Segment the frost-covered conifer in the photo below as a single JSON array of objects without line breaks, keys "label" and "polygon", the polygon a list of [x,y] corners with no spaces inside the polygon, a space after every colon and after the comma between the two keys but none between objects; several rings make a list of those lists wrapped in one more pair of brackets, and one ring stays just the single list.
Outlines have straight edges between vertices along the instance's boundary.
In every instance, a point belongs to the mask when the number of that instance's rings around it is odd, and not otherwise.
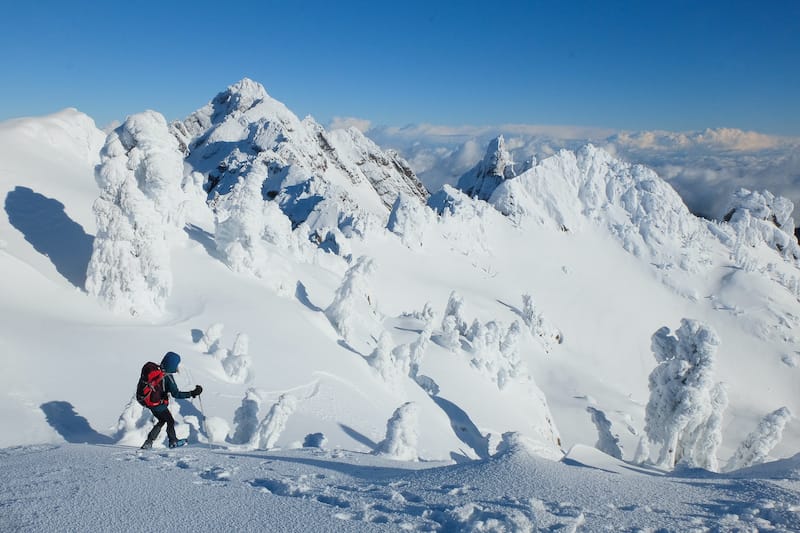
[{"label": "frost-covered conifer", "polygon": [[419,199],[408,194],[400,192],[395,201],[387,223],[387,229],[399,236],[404,244],[410,248],[419,248],[423,243],[424,233],[427,225],[432,218],[433,212],[427,207],[422,204]]},{"label": "frost-covered conifer", "polygon": [[235,272],[249,272],[257,274],[266,262],[266,251],[262,242],[262,237],[266,225],[265,214],[265,202],[261,195],[261,188],[267,169],[263,169],[263,175],[255,171],[250,172],[240,179],[226,198],[225,204],[220,210],[216,223],[215,236],[217,248],[227,265]]},{"label": "frost-covered conifer", "polygon": [[213,353],[218,348],[219,348],[224,329],[224,325],[221,323],[214,323],[204,332],[200,342],[204,346],[207,353]]},{"label": "frost-covered conifer", "polygon": [[707,419],[697,421],[696,427],[687,427],[686,432],[688,438],[682,439],[685,449],[679,450],[679,454],[682,458],[683,463],[694,468],[701,468],[711,471],[718,471],[719,465],[716,453],[722,442],[722,428],[723,414],[728,404],[728,398],[725,386],[721,383],[716,383],[710,394],[710,409]]},{"label": "frost-covered conifer", "polygon": [[793,416],[787,407],[783,407],[765,416],[759,423],[757,428],[744,439],[726,465],[725,470],[730,471],[736,470],[765,462],[769,453],[781,440],[785,426]]},{"label": "frost-covered conifer", "polygon": [[412,377],[416,377],[419,371],[419,367],[423,359],[431,338],[433,331],[433,317],[431,316],[429,320],[427,320],[424,327],[419,336],[409,347],[410,373],[408,374]]},{"label": "frost-covered conifer", "polygon": [[373,367],[384,380],[390,383],[395,383],[404,376],[410,375],[411,369],[410,350],[409,345],[402,344],[393,348],[391,336],[385,330],[381,335],[375,349],[367,359],[368,363]]},{"label": "frost-covered conifer", "polygon": [[297,405],[297,399],[293,396],[288,394],[284,394],[279,397],[277,402],[273,404],[268,413],[260,423],[253,438],[250,442],[252,449],[273,449],[285,428],[289,418],[293,413]]},{"label": "frost-covered conifer", "polygon": [[148,111],[130,117],[109,135],[101,152],[101,163],[95,170],[95,178],[102,191],[93,207],[97,223],[97,231],[87,272],[86,289],[114,311],[133,314],[161,314],[172,286],[169,256],[169,241],[179,235],[184,223],[183,214],[184,193],[181,188],[183,176],[183,159],[163,117],[157,113]]},{"label": "frost-covered conifer", "polygon": [[461,335],[460,334],[456,317],[452,315],[444,316],[442,323],[442,331],[438,338],[437,342],[447,349],[454,351],[461,347],[460,339]]},{"label": "frost-covered conifer", "polygon": [[413,402],[407,402],[394,411],[392,416],[387,423],[386,438],[378,445],[377,453],[388,456],[394,459],[408,461],[418,461],[418,455],[417,449],[418,441],[418,405]]},{"label": "frost-covered conifer", "polygon": [[332,324],[344,339],[349,342],[353,333],[353,329],[359,318],[355,315],[358,304],[365,301],[371,305],[370,294],[368,283],[370,277],[375,271],[374,261],[369,257],[361,256],[346,272],[342,283],[336,292],[332,303],[325,309],[325,313]]},{"label": "frost-covered conifer", "polygon": [[695,320],[683,319],[674,337],[666,326],[660,329],[652,336],[651,348],[658,364],[649,377],[650,396],[645,413],[645,431],[651,443],[656,446],[657,454],[654,463],[660,466],[670,468],[680,461],[691,466],[714,465],[715,439],[709,436],[715,432],[726,403],[723,399],[721,386],[716,388],[712,378],[715,352],[721,341],[710,327]]},{"label": "frost-covered conifer", "polygon": [[258,416],[259,411],[262,400],[256,391],[251,388],[246,393],[239,408],[236,409],[233,422],[235,427],[231,440],[233,444],[246,444],[255,438],[259,423]]},{"label": "frost-covered conifer", "polygon": [[251,377],[251,359],[248,354],[249,350],[249,337],[245,334],[238,334],[233,347],[221,362],[224,370],[229,379],[235,383],[246,383]]},{"label": "frost-covered conifer", "polygon": [[463,315],[463,299],[456,291],[452,291],[449,297],[447,305],[444,313],[442,329],[445,329],[444,322],[450,316],[454,317],[456,327],[460,335],[467,335],[467,323]]}]

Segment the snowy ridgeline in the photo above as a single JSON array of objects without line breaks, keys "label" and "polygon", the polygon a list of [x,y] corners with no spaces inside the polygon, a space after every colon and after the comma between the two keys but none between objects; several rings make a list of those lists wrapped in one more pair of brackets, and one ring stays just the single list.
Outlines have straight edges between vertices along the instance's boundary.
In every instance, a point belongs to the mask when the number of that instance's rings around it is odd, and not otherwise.
[{"label": "snowy ridgeline", "polygon": [[160,315],[171,291],[172,277],[168,258],[170,243],[183,237],[184,220],[207,226],[212,220],[217,255],[234,271],[254,274],[281,293],[293,291],[292,261],[312,262],[321,250],[350,259],[350,240],[388,229],[412,249],[424,246],[426,232],[459,223],[481,247],[481,222],[487,215],[484,201],[518,225],[538,224],[573,233],[591,225],[605,228],[625,250],[665,271],[675,267],[700,276],[713,265],[712,247],[722,245],[736,266],[762,273],[800,297],[800,277],[769,264],[761,264],[752,249],[764,244],[797,267],[800,251],[793,233],[792,202],[767,192],[737,191],[723,223],[705,221],[692,215],[675,191],[649,168],[625,163],[590,144],[575,153],[564,150],[539,162],[529,161],[518,175],[501,136],[492,142],[484,159],[458,181],[460,191],[447,186],[430,197],[407,165],[394,154],[381,150],[355,130],[326,132],[310,118],[301,121],[253,81],[243,79],[185,120],[168,126],[161,115],[150,111],[132,116],[108,136],[96,174],[102,192],[94,207],[99,229],[87,275],[86,289],[118,313]]}]

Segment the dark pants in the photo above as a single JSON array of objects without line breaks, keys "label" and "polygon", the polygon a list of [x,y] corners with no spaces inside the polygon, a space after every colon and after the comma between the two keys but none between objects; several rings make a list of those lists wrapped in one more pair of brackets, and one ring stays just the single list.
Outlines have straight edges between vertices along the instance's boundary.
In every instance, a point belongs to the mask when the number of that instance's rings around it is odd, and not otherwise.
[{"label": "dark pants", "polygon": [[164,410],[156,411],[151,410],[153,415],[158,421],[151,431],[149,433],[147,437],[148,441],[155,441],[165,423],[167,426],[167,434],[170,444],[177,441],[175,430],[175,422],[171,412],[167,409]]}]

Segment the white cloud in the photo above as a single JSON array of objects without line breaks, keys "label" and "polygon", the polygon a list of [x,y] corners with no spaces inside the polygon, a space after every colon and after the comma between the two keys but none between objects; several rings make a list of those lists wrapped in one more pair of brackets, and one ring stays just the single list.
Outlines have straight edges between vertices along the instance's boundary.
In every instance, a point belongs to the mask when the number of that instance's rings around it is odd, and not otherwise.
[{"label": "white cloud", "polygon": [[502,133],[516,162],[521,163],[533,156],[540,160],[563,148],[574,150],[589,142],[602,147],[621,159],[651,167],[674,187],[692,211],[707,216],[718,218],[723,216],[732,193],[740,187],[756,190],[766,189],[777,195],[786,197],[800,208],[800,138],[789,138],[727,128],[688,132],[648,131],[630,132],[588,127],[538,125],[452,126],[422,124],[402,127],[375,127],[366,133],[382,147],[396,149],[407,159],[429,190],[436,191],[444,184],[455,184],[459,177],[482,158],[490,140]]},{"label": "white cloud", "polygon": [[359,130],[363,133],[367,132],[371,126],[371,121],[354,117],[333,117],[327,128],[331,130],[338,129],[346,129],[353,127]]}]

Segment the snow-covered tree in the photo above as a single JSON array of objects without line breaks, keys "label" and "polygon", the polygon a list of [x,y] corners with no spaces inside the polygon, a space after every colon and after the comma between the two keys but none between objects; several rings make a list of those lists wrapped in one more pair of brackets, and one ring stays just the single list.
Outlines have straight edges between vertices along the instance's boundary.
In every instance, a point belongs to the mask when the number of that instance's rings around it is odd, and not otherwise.
[{"label": "snow-covered tree", "polygon": [[297,399],[293,396],[289,394],[283,394],[278,399],[276,403],[272,405],[266,416],[261,421],[253,437],[250,441],[251,448],[268,450],[274,447],[285,428],[289,418],[293,413],[297,406]]},{"label": "snow-covered tree", "polygon": [[184,223],[183,212],[184,193],[181,188],[183,176],[183,159],[162,115],[152,111],[129,116],[125,123],[110,133],[101,152],[101,163],[95,168],[95,179],[102,190],[93,207],[97,223],[97,231],[87,272],[86,290],[116,312],[126,312],[133,315],[162,313],[172,285],[169,255],[169,241],[179,235]]},{"label": "snow-covered tree", "polygon": [[715,464],[715,455],[721,416],[726,404],[722,387],[715,387],[713,380],[714,357],[720,341],[713,329],[697,320],[681,319],[681,325],[672,336],[668,327],[661,328],[652,336],[651,349],[658,364],[649,376],[650,397],[646,407],[645,420],[645,431],[657,454],[654,464],[671,469],[678,461],[690,466],[707,467]]},{"label": "snow-covered tree", "polygon": [[454,351],[461,347],[460,339],[461,335],[459,331],[458,323],[456,317],[452,315],[446,315],[442,322],[442,329],[441,333],[437,338],[437,342],[445,348]]},{"label": "snow-covered tree", "polygon": [[259,423],[258,416],[261,403],[261,398],[255,390],[251,388],[246,393],[239,408],[237,408],[234,414],[234,432],[231,438],[232,443],[237,444],[246,444],[255,438]]},{"label": "snow-covered tree", "polygon": [[228,351],[227,355],[221,362],[224,370],[229,379],[235,383],[246,383],[251,377],[251,359],[249,355],[249,338],[246,334],[240,333],[237,336],[232,349]]},{"label": "snow-covered tree", "polygon": [[787,407],[782,407],[765,416],[759,423],[757,428],[744,439],[726,465],[725,470],[730,471],[736,470],[765,462],[769,453],[781,440],[785,427],[793,416]]},{"label": "snow-covered tree", "polygon": [[262,184],[266,176],[266,169],[262,169],[262,173],[251,171],[238,181],[225,200],[225,205],[220,208],[216,223],[215,236],[217,249],[230,269],[236,272],[250,272],[257,275],[266,263],[267,254],[261,239],[266,226],[265,211],[265,203],[261,192]]},{"label": "snow-covered tree", "polygon": [[365,302],[371,307],[369,284],[369,277],[375,272],[375,262],[367,256],[360,256],[346,272],[342,283],[335,293],[334,300],[325,310],[325,314],[344,340],[349,342],[354,331],[355,325],[358,321],[357,308]]},{"label": "snow-covered tree", "polygon": [[684,449],[679,451],[682,461],[690,467],[702,468],[711,471],[719,471],[719,465],[716,453],[722,442],[722,429],[723,413],[728,405],[728,398],[725,386],[721,383],[716,383],[710,394],[710,409],[706,420],[697,420],[697,424],[692,428],[687,427],[687,438],[682,440]]},{"label": "snow-covered tree", "polygon": [[401,192],[395,201],[388,219],[387,229],[400,237],[403,243],[410,248],[418,248],[422,245],[425,230],[428,224],[433,218],[433,211],[421,203],[417,197]]},{"label": "snow-covered tree", "polygon": [[444,321],[450,316],[454,317],[456,329],[457,329],[460,335],[467,335],[467,322],[464,317],[463,312],[463,299],[456,291],[452,291],[449,297],[447,305],[443,317],[442,329],[445,329]]},{"label": "snow-covered tree", "polygon": [[559,330],[547,324],[542,314],[536,310],[535,304],[531,295],[527,294],[522,294],[523,308],[521,314],[523,321],[534,337],[539,338],[544,347],[545,351],[549,353],[552,348],[553,344],[560,344],[562,341],[562,336]]},{"label": "snow-covered tree", "polygon": [[221,323],[214,323],[204,332],[200,342],[204,347],[207,353],[213,354],[220,346],[220,342],[224,331],[224,325]]},{"label": "snow-covered tree", "polygon": [[420,364],[421,364],[430,341],[433,331],[433,315],[426,322],[418,338],[409,345],[410,376],[415,377],[418,375]]},{"label": "snow-covered tree", "polygon": [[527,374],[525,366],[519,355],[519,342],[521,335],[520,323],[515,320],[507,330],[501,323],[493,321],[483,324],[479,321],[475,320],[467,333],[466,339],[471,343],[470,353],[472,366],[480,371],[497,384],[498,388],[505,389],[513,379]]},{"label": "snow-covered tree", "polygon": [[407,402],[395,410],[392,416],[388,421],[385,439],[378,445],[377,453],[399,460],[410,461],[418,461],[417,447],[418,443],[418,405],[413,402]]}]

